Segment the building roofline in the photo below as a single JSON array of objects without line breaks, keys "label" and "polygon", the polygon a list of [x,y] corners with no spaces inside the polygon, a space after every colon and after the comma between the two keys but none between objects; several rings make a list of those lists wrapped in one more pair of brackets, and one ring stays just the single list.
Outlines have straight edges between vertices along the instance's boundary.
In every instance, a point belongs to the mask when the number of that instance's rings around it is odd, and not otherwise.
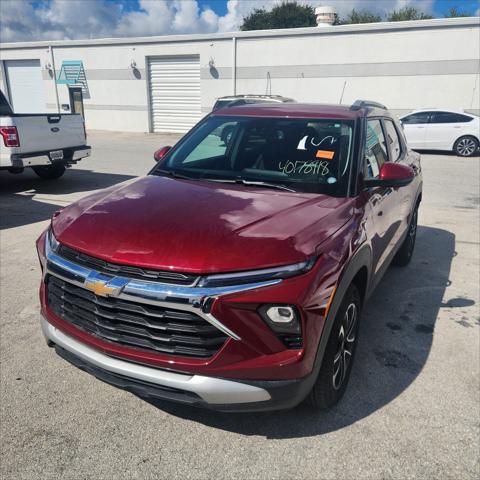
[{"label": "building roofline", "polygon": [[290,37],[296,36],[357,34],[375,32],[390,32],[410,30],[461,27],[480,27],[480,17],[461,17],[459,18],[448,18],[421,20],[393,22],[383,22],[364,24],[342,25],[323,27],[317,27],[282,29],[250,31],[228,32],[209,34],[168,35],[160,36],[134,37],[104,38],[76,40],[61,40],[5,43],[0,44],[0,50],[53,47],[62,48],[85,46],[120,45],[193,42],[197,41],[228,40],[234,38],[242,39],[247,38]]}]

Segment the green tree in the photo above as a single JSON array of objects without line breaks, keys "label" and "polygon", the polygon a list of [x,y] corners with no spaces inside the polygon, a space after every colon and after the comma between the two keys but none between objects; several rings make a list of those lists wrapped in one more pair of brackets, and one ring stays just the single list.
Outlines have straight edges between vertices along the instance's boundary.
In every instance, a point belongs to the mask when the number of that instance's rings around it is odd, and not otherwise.
[{"label": "green tree", "polygon": [[340,20],[340,24],[352,24],[371,23],[382,22],[382,17],[370,11],[366,10],[358,10],[354,9],[345,17]]},{"label": "green tree", "polygon": [[395,10],[387,16],[387,20],[392,22],[397,21],[419,20],[428,19],[434,18],[430,15],[426,14],[414,7],[405,7],[399,10]]},{"label": "green tree", "polygon": [[288,1],[276,6],[270,11],[263,9],[256,9],[249,15],[243,19],[243,23],[240,28],[242,31],[251,30],[275,29],[288,28],[310,27],[316,25],[316,18],[313,7],[309,5],[300,5],[295,1]]},{"label": "green tree", "polygon": [[447,18],[466,17],[472,16],[471,12],[466,12],[468,11],[461,10],[457,7],[453,7],[449,9],[449,11],[443,15]]}]

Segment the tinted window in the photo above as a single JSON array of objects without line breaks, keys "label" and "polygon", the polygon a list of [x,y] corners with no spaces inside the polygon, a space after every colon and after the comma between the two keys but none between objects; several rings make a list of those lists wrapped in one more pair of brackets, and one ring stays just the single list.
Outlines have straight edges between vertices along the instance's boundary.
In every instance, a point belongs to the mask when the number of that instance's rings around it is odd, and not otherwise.
[{"label": "tinted window", "polygon": [[334,196],[346,196],[352,155],[353,122],[333,119],[300,119],[211,116],[203,122],[181,143],[171,153],[152,173],[157,174],[177,173],[195,180],[234,182],[249,181],[266,182],[304,192],[323,193]]},{"label": "tinted window", "polygon": [[463,123],[468,122],[473,120],[471,117],[464,115],[451,112],[434,112],[432,116],[431,123]]},{"label": "tinted window", "polygon": [[2,92],[0,90],[0,115],[4,115],[8,116],[13,114],[12,110],[8,102]]},{"label": "tinted window", "polygon": [[403,118],[401,120],[403,124],[423,124],[428,123],[430,114],[430,112],[418,112],[420,113],[415,113],[407,116]]},{"label": "tinted window", "polygon": [[366,153],[366,169],[365,174],[366,178],[374,178],[378,177],[381,165],[388,160],[388,157],[385,138],[382,129],[380,120],[369,120],[367,123],[367,133],[365,153]]},{"label": "tinted window", "polygon": [[217,100],[213,108],[213,110],[215,110],[229,106],[231,106],[232,103],[236,101],[231,99],[229,100]]},{"label": "tinted window", "polygon": [[386,130],[387,140],[390,146],[391,155],[392,155],[391,161],[396,161],[400,158],[402,151],[401,144],[398,133],[393,122],[391,120],[385,119],[385,124]]}]

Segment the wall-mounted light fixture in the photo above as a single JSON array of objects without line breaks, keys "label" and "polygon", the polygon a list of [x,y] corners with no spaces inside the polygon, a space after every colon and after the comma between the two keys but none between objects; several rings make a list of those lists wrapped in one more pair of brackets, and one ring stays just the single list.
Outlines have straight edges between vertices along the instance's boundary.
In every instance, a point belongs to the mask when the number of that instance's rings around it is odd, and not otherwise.
[{"label": "wall-mounted light fixture", "polygon": [[132,59],[130,64],[130,68],[135,69],[137,68],[137,65],[135,60],[133,59]]},{"label": "wall-mounted light fixture", "polygon": [[215,66],[215,62],[213,58],[214,57],[210,57],[208,64],[209,67],[212,68]]}]

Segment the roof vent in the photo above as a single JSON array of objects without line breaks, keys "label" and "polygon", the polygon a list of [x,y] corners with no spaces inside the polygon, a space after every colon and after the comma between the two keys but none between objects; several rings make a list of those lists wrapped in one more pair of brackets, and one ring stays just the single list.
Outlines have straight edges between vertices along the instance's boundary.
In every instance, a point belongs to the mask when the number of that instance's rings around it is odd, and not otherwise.
[{"label": "roof vent", "polygon": [[316,19],[318,27],[326,27],[334,25],[338,17],[335,8],[331,6],[320,6],[315,8]]}]

